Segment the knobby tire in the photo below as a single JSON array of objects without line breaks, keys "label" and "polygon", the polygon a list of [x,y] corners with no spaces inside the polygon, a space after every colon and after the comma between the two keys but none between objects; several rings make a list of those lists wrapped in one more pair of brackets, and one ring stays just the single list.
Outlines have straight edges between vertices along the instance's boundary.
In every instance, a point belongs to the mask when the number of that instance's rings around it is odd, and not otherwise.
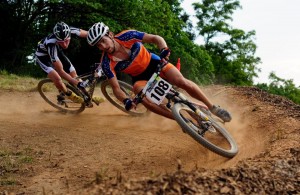
[{"label": "knobby tire", "polygon": [[[187,134],[189,134],[192,138],[205,147],[210,150],[220,155],[225,157],[230,158],[234,157],[238,152],[237,144],[225,128],[220,126],[216,121],[211,115],[207,114],[208,112],[202,108],[198,108],[204,112],[211,122],[213,126],[216,130],[216,135],[209,135],[212,136],[219,136],[226,140],[229,145],[229,148],[224,148],[218,144],[214,143],[207,139],[206,138],[206,134],[211,132],[207,132],[203,135],[200,135],[196,128],[196,126],[194,125],[189,124],[189,122],[181,113],[181,111],[193,112],[187,105],[180,103],[175,103],[173,107],[172,108],[172,112],[175,119]],[[200,118],[201,117],[197,115],[197,117],[199,117]]]}]

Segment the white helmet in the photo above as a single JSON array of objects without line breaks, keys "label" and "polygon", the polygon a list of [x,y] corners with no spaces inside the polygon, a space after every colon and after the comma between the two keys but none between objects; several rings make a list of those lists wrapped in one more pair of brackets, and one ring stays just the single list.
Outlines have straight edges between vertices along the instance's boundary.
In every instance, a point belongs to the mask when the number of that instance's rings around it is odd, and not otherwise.
[{"label": "white helmet", "polygon": [[99,22],[97,23],[96,23],[90,28],[88,32],[87,41],[89,45],[94,46],[104,35],[108,34],[109,30],[109,27],[104,24],[105,23]]},{"label": "white helmet", "polygon": [[63,41],[70,37],[71,33],[71,31],[69,27],[66,23],[62,22],[58,22],[53,29],[53,33],[59,41]]}]

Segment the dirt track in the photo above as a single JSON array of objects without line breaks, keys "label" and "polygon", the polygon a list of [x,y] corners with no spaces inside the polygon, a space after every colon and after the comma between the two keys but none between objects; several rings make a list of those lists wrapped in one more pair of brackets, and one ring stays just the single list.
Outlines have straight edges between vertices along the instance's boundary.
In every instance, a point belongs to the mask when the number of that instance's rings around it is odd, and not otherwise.
[{"label": "dirt track", "polygon": [[[227,124],[227,127],[237,142],[240,150],[237,156],[232,159],[226,159],[207,150],[181,131],[180,127],[175,122],[157,115],[152,114],[148,117],[138,118],[128,116],[115,108],[107,102],[91,109],[87,109],[79,115],[64,115],[59,113],[44,102],[37,92],[18,92],[0,91],[0,147],[8,150],[23,151],[29,148],[34,156],[34,161],[16,170],[14,174],[18,184],[13,186],[5,185],[0,186],[0,195],[5,189],[9,192],[31,194],[58,194],[75,193],[94,182],[96,173],[102,177],[110,178],[120,174],[127,178],[138,178],[174,172],[177,170],[177,160],[180,159],[184,171],[191,171],[196,167],[208,170],[232,168],[249,158],[253,158],[272,146],[274,140],[279,141],[284,138],[282,134],[299,131],[300,127],[299,116],[293,117],[284,115],[285,111],[255,98],[241,90],[237,90],[233,88],[215,87],[205,91],[218,104],[229,109],[234,117],[233,121]],[[287,142],[282,142],[282,147],[288,147],[283,144],[289,144],[292,148],[296,144],[299,148],[299,142],[292,139]],[[275,148],[273,152],[279,152],[281,148]]]}]

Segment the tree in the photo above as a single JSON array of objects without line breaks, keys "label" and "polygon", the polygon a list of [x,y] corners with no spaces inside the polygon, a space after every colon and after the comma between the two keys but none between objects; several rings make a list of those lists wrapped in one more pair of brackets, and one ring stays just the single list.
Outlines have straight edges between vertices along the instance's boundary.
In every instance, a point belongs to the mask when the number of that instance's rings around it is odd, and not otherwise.
[{"label": "tree", "polygon": [[300,104],[300,86],[298,87],[295,86],[292,79],[286,80],[279,77],[273,72],[271,72],[269,76],[270,82],[270,84],[262,83],[257,84],[257,88],[258,87],[273,94],[284,96],[296,103],[299,104]]},{"label": "tree", "polygon": [[20,68],[20,64],[27,60],[26,57],[32,53],[33,45],[36,45],[35,39],[37,34],[35,32],[37,28],[41,27],[42,28],[38,30],[43,30],[42,26],[36,22],[37,17],[41,16],[45,14],[49,8],[49,2],[40,0],[38,1],[31,0],[17,1],[7,1],[1,1],[0,6],[0,10],[1,16],[0,25],[4,28],[0,34],[0,44],[3,46],[0,53],[0,69],[5,69],[15,71]]},{"label": "tree", "polygon": [[[186,77],[205,83],[210,82],[212,75],[212,65],[209,57],[206,51],[192,42],[191,35],[183,30],[188,27],[183,18],[187,20],[186,15],[182,14],[182,9],[178,0],[169,1],[157,0],[147,0],[143,1],[135,0],[115,0],[111,1],[103,0],[54,0],[26,0],[22,1],[16,0],[5,0],[0,3],[1,22],[1,26],[6,26],[5,31],[1,31],[0,43],[6,47],[1,53],[0,64],[0,68],[18,74],[23,73],[32,75],[39,71],[43,73],[39,67],[33,66],[34,62],[27,57],[33,55],[37,42],[52,32],[53,27],[57,21],[63,21],[70,25],[87,30],[96,22],[102,21],[109,26],[112,31],[116,33],[126,29],[135,29],[149,33],[158,34],[165,38],[172,51],[171,62],[176,63],[178,58],[182,58],[182,69]],[[80,74],[89,70],[89,65],[99,61],[100,51],[96,48],[90,47],[85,40],[72,38],[69,48],[65,51]],[[158,49],[152,45],[145,45],[149,50],[158,53]]]},{"label": "tree", "polygon": [[[254,42],[255,31],[251,31],[247,33],[242,30],[232,28],[227,21],[233,20],[231,16],[234,10],[241,7],[238,0],[203,0],[198,3],[193,3],[196,12],[196,16],[199,20],[197,27],[199,31],[199,35],[203,36],[205,42],[204,47],[210,55],[214,65],[215,71],[215,81],[218,83],[228,83],[240,85],[253,85],[253,78],[257,76],[256,71],[260,70],[255,66],[260,63],[260,58],[254,56],[256,51],[256,46]],[[217,41],[221,36],[224,41]]]}]

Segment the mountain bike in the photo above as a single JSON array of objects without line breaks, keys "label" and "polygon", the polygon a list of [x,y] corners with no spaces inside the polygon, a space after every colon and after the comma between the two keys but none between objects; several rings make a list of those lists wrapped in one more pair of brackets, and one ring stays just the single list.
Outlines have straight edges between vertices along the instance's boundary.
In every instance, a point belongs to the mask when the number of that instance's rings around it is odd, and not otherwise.
[{"label": "mountain bike", "polygon": [[[87,108],[91,108],[99,103],[94,100],[93,97],[98,96],[98,97],[103,95],[109,102],[122,111],[131,115],[136,116],[140,116],[146,113],[147,109],[142,105],[135,110],[128,111],[124,108],[123,103],[114,96],[113,91],[107,79],[102,70],[101,66],[99,66],[99,63],[95,63],[95,65],[91,66],[91,72],[81,75],[75,78],[82,81],[86,87],[86,92],[84,92],[77,87],[65,81],[64,82],[67,88],[71,91],[84,99],[84,103],[76,103],[68,99],[63,92],[58,90],[55,86],[53,82],[48,78],[41,80],[38,84],[37,88],[41,96],[48,104],[62,112],[65,113],[77,114],[84,111],[86,107]],[[132,91],[132,86],[124,81],[118,80],[121,89],[125,92],[128,97],[134,97],[134,93]]]},{"label": "mountain bike", "polygon": [[206,106],[189,100],[184,94],[175,89],[172,85],[162,78],[160,76],[160,71],[165,64],[161,63],[156,71],[149,80],[143,89],[134,97],[133,102],[138,106],[143,100],[145,98],[160,106],[165,106],[169,109],[177,123],[180,125],[184,133],[186,133],[199,143],[208,149],[224,157],[231,158],[235,156],[238,152],[238,148],[235,141],[226,129],[223,121],[212,114]]}]

